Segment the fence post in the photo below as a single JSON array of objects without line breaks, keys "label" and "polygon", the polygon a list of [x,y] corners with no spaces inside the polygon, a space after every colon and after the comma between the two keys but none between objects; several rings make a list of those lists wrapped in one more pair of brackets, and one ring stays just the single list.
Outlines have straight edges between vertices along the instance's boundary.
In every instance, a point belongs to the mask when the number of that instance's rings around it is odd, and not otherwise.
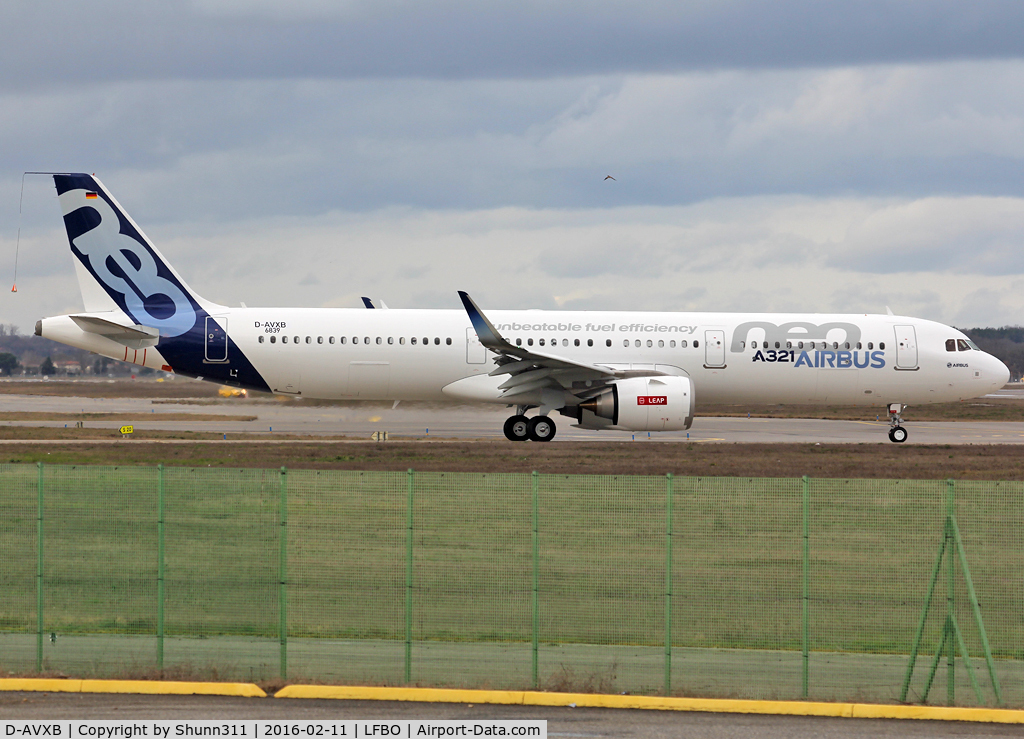
[{"label": "fence post", "polygon": [[407,508],[406,527],[407,531],[406,542],[406,586],[405,615],[405,641],[404,680],[406,684],[411,682],[412,615],[413,561],[413,515],[414,493],[414,470],[410,467],[407,471]]},{"label": "fence post", "polygon": [[955,571],[955,560],[953,549],[953,528],[955,483],[953,479],[947,479],[947,513],[945,530],[946,540],[946,549],[949,554],[947,572],[948,581],[947,590],[947,618],[945,628],[950,632],[948,636],[947,665],[947,705],[952,706],[955,701],[955,651],[956,645],[953,638],[952,627],[955,620],[954,603]]},{"label": "fence post", "polygon": [[539,687],[538,653],[539,645],[539,532],[538,523],[539,515],[538,511],[539,507],[538,473],[535,469],[532,473],[532,561],[533,565],[532,580],[532,663],[531,667],[532,685],[535,690]]},{"label": "fence post", "polygon": [[802,479],[803,539],[802,588],[802,698],[807,699],[809,695],[809,477],[805,475]]},{"label": "fence post", "polygon": [[164,467],[161,462],[157,467],[158,473],[158,562],[157,585],[157,664],[158,670],[162,673],[164,666],[165,607],[165,504]]},{"label": "fence post", "polygon": [[287,679],[287,551],[287,468],[282,466],[280,472],[280,492],[279,515],[280,526],[279,539],[279,629],[280,653],[279,662],[280,676],[283,681]]},{"label": "fence post", "polygon": [[671,627],[672,611],[672,555],[674,479],[672,473],[667,473],[666,478],[666,569],[665,592],[665,649],[664,680],[664,694],[667,696],[671,695],[671,685],[672,633]]},{"label": "fence post", "polygon": [[43,652],[43,569],[44,547],[43,531],[44,509],[44,487],[43,462],[37,462],[37,540],[38,544],[37,555],[37,633],[36,656],[36,672],[42,672]]}]

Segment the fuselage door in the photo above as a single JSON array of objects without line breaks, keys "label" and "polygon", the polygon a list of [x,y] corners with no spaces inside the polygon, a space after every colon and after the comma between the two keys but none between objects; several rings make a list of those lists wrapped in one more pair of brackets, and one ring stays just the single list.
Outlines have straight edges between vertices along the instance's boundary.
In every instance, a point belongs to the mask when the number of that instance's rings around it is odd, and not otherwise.
[{"label": "fuselage door", "polygon": [[916,341],[916,332],[914,326],[902,325],[894,326],[897,352],[897,358],[896,367],[899,369],[916,369],[918,366],[918,351]]},{"label": "fuselage door", "polygon": [[722,330],[705,330],[705,367],[710,368],[714,368],[725,367],[725,332]]},{"label": "fuselage door", "polygon": [[227,317],[214,318],[208,315],[205,320],[205,357],[208,362],[226,362],[228,358],[227,331]]},{"label": "fuselage door", "polygon": [[468,327],[466,330],[466,360],[468,364],[484,364],[486,361],[486,356],[487,350],[480,342],[479,338],[474,328]]}]

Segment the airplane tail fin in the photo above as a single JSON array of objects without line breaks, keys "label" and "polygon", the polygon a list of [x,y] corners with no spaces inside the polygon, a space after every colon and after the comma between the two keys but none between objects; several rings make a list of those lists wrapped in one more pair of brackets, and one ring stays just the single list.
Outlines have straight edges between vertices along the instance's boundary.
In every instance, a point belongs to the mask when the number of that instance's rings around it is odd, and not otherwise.
[{"label": "airplane tail fin", "polygon": [[99,180],[89,174],[54,174],[54,180],[86,310],[92,312],[121,310],[137,324],[157,329],[162,337],[181,336],[194,328],[202,315],[217,307],[192,291]]}]

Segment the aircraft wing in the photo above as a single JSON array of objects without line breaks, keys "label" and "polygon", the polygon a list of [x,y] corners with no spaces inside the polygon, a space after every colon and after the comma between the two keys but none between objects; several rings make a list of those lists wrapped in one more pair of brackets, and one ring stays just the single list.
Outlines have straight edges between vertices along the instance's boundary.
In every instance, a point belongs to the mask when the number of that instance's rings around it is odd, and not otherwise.
[{"label": "aircraft wing", "polygon": [[498,366],[488,374],[492,376],[507,374],[512,376],[499,386],[505,397],[511,397],[544,388],[560,389],[571,388],[575,382],[594,382],[590,389],[582,391],[582,396],[596,394],[606,382],[627,377],[659,375],[664,373],[648,370],[624,370],[602,365],[582,362],[544,352],[538,352],[511,344],[498,331],[465,291],[459,291],[459,295],[482,345],[496,354],[495,362]]}]

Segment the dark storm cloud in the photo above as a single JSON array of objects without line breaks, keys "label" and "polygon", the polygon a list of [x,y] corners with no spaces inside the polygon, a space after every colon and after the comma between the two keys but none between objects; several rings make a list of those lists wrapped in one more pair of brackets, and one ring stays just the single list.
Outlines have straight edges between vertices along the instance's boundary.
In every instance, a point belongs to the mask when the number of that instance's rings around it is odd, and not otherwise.
[{"label": "dark storm cloud", "polygon": [[868,0],[864,2],[806,0],[687,2],[441,2],[331,2],[312,0],[286,2],[217,0],[117,3],[100,0],[78,3],[44,0],[40,2],[9,2],[0,6],[0,64],[6,89],[46,83],[183,78],[216,79],[305,77],[528,78],[619,73],[672,72],[697,69],[820,66],[1018,57],[1024,49],[1024,4],[1011,0]]}]

